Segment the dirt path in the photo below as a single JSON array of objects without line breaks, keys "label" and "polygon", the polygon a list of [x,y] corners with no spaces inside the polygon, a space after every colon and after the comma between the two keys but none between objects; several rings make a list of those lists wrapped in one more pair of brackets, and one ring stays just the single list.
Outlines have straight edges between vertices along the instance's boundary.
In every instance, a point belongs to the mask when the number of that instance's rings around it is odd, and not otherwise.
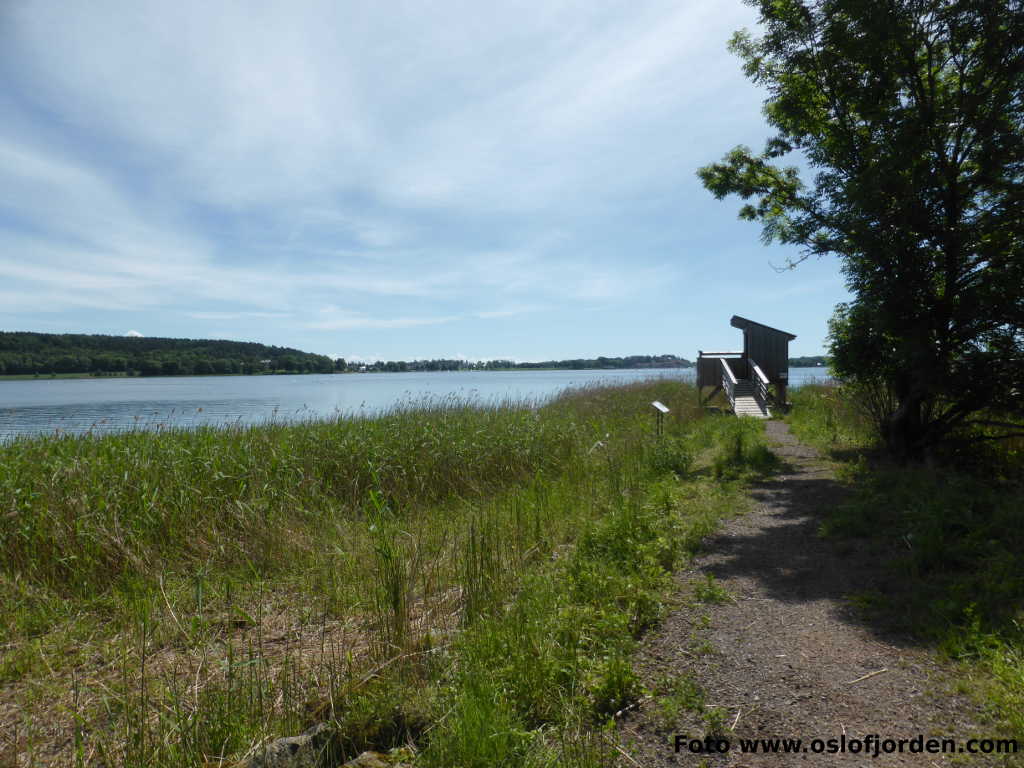
[{"label": "dirt path", "polygon": [[[862,739],[869,734],[898,739],[986,735],[975,706],[952,692],[949,677],[932,652],[908,638],[889,635],[860,618],[849,597],[870,589],[885,589],[879,558],[865,548],[841,547],[816,536],[822,510],[841,502],[845,492],[816,453],[797,441],[781,421],[766,424],[772,447],[788,467],[777,477],[753,488],[754,510],[727,522],[680,579],[684,593],[694,581],[712,575],[731,597],[724,602],[687,607],[670,617],[662,629],[646,640],[639,664],[648,687],[663,692],[689,674],[704,691],[704,710],[698,705],[678,714],[657,694],[622,720],[623,744],[641,766],[690,765],[726,766],[895,765],[942,766],[967,759],[939,754],[883,754],[874,759],[863,754],[740,755],[739,738]],[[675,734],[704,738],[710,708],[717,707],[732,747],[726,755],[674,753]]]}]

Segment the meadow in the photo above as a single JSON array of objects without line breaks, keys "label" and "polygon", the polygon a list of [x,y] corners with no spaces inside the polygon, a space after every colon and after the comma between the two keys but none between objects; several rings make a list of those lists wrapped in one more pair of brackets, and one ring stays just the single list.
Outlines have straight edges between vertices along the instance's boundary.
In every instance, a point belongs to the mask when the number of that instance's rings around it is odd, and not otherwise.
[{"label": "meadow", "polygon": [[[692,387],[674,380],[653,382],[569,391],[550,403],[472,404],[452,399],[396,407],[378,417],[213,429],[134,431],[96,437],[21,438],[0,447],[0,765],[204,766],[232,764],[266,738],[297,734],[316,722],[330,723],[336,762],[373,748],[422,766],[587,766],[607,764],[617,746],[601,729],[643,694],[629,659],[639,637],[662,618],[673,590],[670,577],[722,517],[744,507],[743,482],[765,465],[761,425],[701,411]],[[656,435],[650,402],[657,398],[672,408],[663,435]]]}]

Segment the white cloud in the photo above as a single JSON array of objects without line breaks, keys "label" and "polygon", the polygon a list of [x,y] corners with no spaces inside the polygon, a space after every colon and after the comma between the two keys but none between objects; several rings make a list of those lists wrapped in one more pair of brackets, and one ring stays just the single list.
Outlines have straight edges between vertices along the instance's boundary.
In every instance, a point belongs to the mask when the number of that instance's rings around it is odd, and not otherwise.
[{"label": "white cloud", "polygon": [[422,326],[445,324],[457,320],[458,316],[419,316],[375,317],[362,312],[345,309],[334,306],[327,306],[320,310],[316,319],[305,324],[308,328],[318,330],[384,329],[407,328]]},{"label": "white cloud", "polygon": [[523,305],[494,310],[488,310],[477,312],[475,316],[480,319],[500,319],[505,318],[542,311],[544,307],[536,305]]},{"label": "white cloud", "polygon": [[243,311],[241,312],[190,312],[186,314],[192,318],[202,320],[220,321],[253,318],[279,319],[289,317],[289,313],[273,312]]},{"label": "white cloud", "polygon": [[130,337],[143,337],[143,334],[136,330],[130,330],[123,335]]},{"label": "white cloud", "polygon": [[[758,100],[739,106],[739,67],[723,46],[730,32],[754,19],[751,9],[691,0],[647,0],[613,4],[570,0],[541,4],[447,0],[435,4],[272,0],[257,4],[97,0],[87,5],[41,2],[8,8],[0,34],[0,297],[7,313],[27,317],[62,313],[84,328],[106,313],[149,313],[194,334],[233,320],[248,334],[272,328],[297,335],[287,343],[327,337],[319,331],[401,330],[439,326],[513,331],[511,323],[471,322],[510,318],[539,327],[561,313],[630,305],[702,271],[680,263],[704,256],[676,255],[695,167],[730,147],[721,128],[758,118]],[[515,340],[450,339],[442,349],[515,345]],[[131,317],[117,321],[162,332],[148,320]],[[722,141],[709,151],[697,138]]]},{"label": "white cloud", "polygon": [[[603,197],[639,183],[664,164],[665,149],[685,144],[674,116],[722,82],[721,60],[736,70],[723,45],[727,32],[753,17],[743,6],[661,0],[617,6],[568,1],[542,11],[516,3],[404,5],[399,9],[371,2],[228,4],[139,2],[129,6],[109,0],[82,6],[31,4],[12,12],[17,54],[42,99],[59,104],[66,117],[88,131],[110,133],[127,146],[165,163],[165,182],[175,185],[194,199],[235,209],[279,203],[319,210],[335,191],[359,189],[399,203],[507,210],[579,203],[583,182],[595,182],[584,194]],[[395,231],[387,224],[361,232],[368,242],[391,242]],[[663,146],[636,141],[654,129]]]}]

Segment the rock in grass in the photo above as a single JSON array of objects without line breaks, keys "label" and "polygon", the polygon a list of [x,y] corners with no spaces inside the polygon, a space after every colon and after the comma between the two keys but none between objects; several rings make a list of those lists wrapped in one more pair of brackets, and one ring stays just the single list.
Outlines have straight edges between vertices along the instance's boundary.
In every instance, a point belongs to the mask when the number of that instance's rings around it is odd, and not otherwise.
[{"label": "rock in grass", "polygon": [[342,768],[394,768],[394,763],[386,762],[384,757],[381,753],[368,751],[362,753],[356,758],[344,764]]},{"label": "rock in grass", "polygon": [[[333,768],[340,763],[335,738],[337,731],[326,723],[319,723],[298,736],[281,738],[255,750],[248,758],[240,764],[238,768]],[[412,756],[406,748],[397,748],[386,755],[376,752],[368,751],[341,765],[341,768],[410,768],[410,764],[403,761]]]},{"label": "rock in grass", "polygon": [[343,764],[342,768],[411,768],[411,764],[402,761],[405,759],[411,759],[411,755],[405,748],[393,749],[388,755],[370,751],[364,752],[354,759]]},{"label": "rock in grass", "polygon": [[256,749],[247,759],[241,763],[241,768],[327,768],[335,763],[333,753],[335,730],[325,723],[319,723],[298,736],[281,738]]}]

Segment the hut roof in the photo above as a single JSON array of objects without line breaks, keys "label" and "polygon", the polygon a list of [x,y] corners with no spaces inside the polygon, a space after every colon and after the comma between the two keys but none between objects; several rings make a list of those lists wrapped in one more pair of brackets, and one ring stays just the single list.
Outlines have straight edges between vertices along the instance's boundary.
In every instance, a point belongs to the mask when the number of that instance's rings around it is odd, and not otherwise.
[{"label": "hut roof", "polygon": [[765,325],[736,315],[734,315],[730,321],[731,326],[744,330],[748,329],[754,326],[786,336],[789,341],[796,339],[796,335],[777,329]]}]

